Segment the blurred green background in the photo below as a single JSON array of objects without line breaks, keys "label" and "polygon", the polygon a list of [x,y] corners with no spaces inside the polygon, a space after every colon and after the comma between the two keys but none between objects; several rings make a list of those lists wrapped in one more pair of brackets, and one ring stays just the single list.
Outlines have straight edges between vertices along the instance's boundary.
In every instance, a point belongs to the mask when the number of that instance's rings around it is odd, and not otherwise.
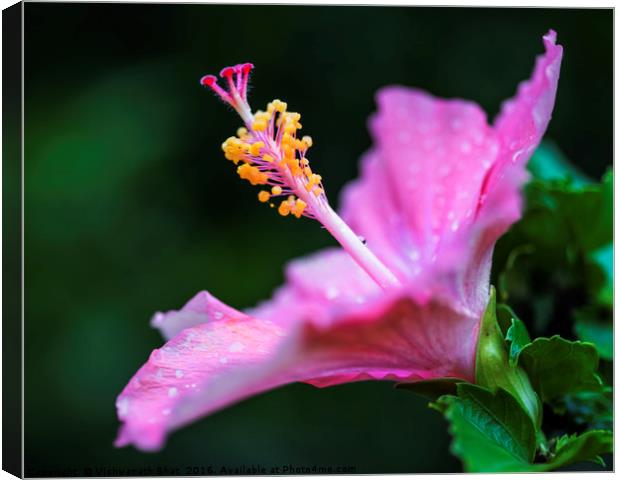
[{"label": "blurred green background", "polygon": [[202,288],[240,309],[267,297],[281,281],[285,262],[335,242],[312,221],[283,219],[256,201],[256,189],[238,180],[231,164],[223,159],[219,144],[239,126],[239,120],[197,82],[204,73],[217,73],[222,66],[250,60],[257,66],[252,81],[251,102],[256,109],[277,96],[303,115],[304,132],[315,138],[311,159],[335,205],[342,186],[357,175],[358,158],[371,145],[365,122],[374,109],[373,94],[383,85],[397,83],[420,87],[440,96],[475,99],[493,118],[502,100],[512,95],[518,82],[528,77],[545,31],[555,28],[565,53],[555,112],[547,135],[586,173],[598,179],[612,159],[612,10],[165,5],[25,4],[26,53],[25,208],[26,373],[25,430],[26,475],[59,474],[63,469],[143,467],[164,467],[185,475],[186,467],[259,465],[353,465],[357,473],[461,471],[460,463],[448,453],[449,439],[442,416],[427,409],[425,400],[383,383],[362,383],[321,390],[305,385],[294,385],[256,397],[200,421],[172,435],[163,451],[153,454],[111,447],[117,428],[114,398],[162,339],[147,325],[154,311],[178,308]]}]

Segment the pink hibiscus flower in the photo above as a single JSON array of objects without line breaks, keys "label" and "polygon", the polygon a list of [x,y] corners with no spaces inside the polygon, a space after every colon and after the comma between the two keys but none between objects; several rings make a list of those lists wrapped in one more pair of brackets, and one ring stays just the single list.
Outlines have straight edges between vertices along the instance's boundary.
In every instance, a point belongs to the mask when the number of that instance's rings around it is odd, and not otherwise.
[{"label": "pink hibiscus flower", "polygon": [[246,91],[251,63],[229,67],[221,72],[228,89],[220,88],[214,76],[205,76],[201,81],[237,110],[246,125],[222,145],[227,158],[237,164],[240,177],[255,185],[269,185],[257,195],[265,203],[280,197],[279,214],[317,219],[338,241],[342,248],[331,248],[288,264],[285,283],[270,300],[244,313],[227,306],[206,292],[200,292],[180,310],[156,314],[151,324],[160,329],[168,343],[152,353],[116,400],[121,426],[116,446],[132,444],[143,450],[161,449],[168,432],[244,398],[292,382],[306,382],[319,387],[363,380],[387,380],[407,382],[451,376],[473,381],[479,325],[489,297],[491,256],[495,242],[521,215],[520,189],[526,177],[525,165],[545,131],[553,109],[563,48],[555,44],[556,34],[552,30],[543,38],[546,52],[537,59],[531,79],[521,84],[515,97],[504,104],[494,125],[488,125],[485,113],[472,101],[439,99],[419,90],[396,86],[384,88],[377,95],[378,111],[369,122],[375,145],[363,158],[361,177],[345,188],[340,216],[330,208],[319,176],[311,170],[306,154],[313,141],[308,137],[298,138],[300,114],[286,112],[286,104],[275,99],[264,112],[252,112],[247,102]]}]

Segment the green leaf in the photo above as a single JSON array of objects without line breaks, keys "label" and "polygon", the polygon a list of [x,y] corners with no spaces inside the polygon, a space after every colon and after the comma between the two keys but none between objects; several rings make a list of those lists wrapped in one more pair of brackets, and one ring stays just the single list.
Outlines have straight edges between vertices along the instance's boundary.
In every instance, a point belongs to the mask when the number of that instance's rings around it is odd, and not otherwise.
[{"label": "green leaf", "polygon": [[602,463],[600,455],[611,452],[613,447],[612,432],[607,430],[592,430],[580,435],[572,434],[553,439],[554,449],[549,455],[549,461],[542,463],[533,463],[536,447],[536,435],[527,414],[511,394],[500,388],[494,393],[484,388],[469,383],[459,383],[457,387],[457,396],[449,395],[444,396],[431,406],[442,413],[448,421],[453,439],[451,446],[451,452],[462,460],[467,472],[497,472],[550,471],[574,463],[589,461]]},{"label": "green leaf", "polygon": [[605,317],[601,318],[602,316],[596,308],[585,308],[574,312],[575,322],[574,328],[576,334],[582,341],[594,344],[601,359],[609,360],[613,360],[613,323]]},{"label": "green leaf", "polygon": [[542,180],[570,180],[576,186],[586,185],[593,182],[569,162],[557,147],[552,143],[546,141],[542,142],[528,163],[528,170],[532,173],[535,178]]},{"label": "green leaf", "polygon": [[475,371],[476,383],[493,391],[499,388],[506,390],[517,400],[529,415],[535,427],[539,426],[541,422],[541,410],[540,401],[531,386],[526,374],[519,366],[510,364],[505,341],[497,320],[496,311],[496,297],[495,290],[492,286],[490,298],[481,323],[476,358],[476,367]]},{"label": "green leaf", "polygon": [[462,383],[457,386],[458,396],[443,396],[434,407],[443,412],[450,425],[450,430],[454,437],[451,449],[454,454],[463,460],[466,470],[480,472],[512,472],[529,470],[529,463],[534,459],[536,435],[532,424],[527,414],[510,394],[503,389],[499,389],[494,393],[484,388],[475,385]]},{"label": "green leaf", "polygon": [[524,323],[517,317],[513,313],[510,326],[506,334],[506,340],[509,346],[509,361],[511,366],[516,366],[519,353],[527,344],[531,343],[530,336]]},{"label": "green leaf", "polygon": [[[526,186],[527,207],[523,217],[498,243],[494,260],[494,278],[499,288],[500,298],[505,302],[509,300],[511,305],[527,318],[531,333],[547,335],[553,322],[565,321],[571,310],[596,304],[611,307],[613,298],[613,270],[612,266],[613,250],[613,174],[610,170],[599,182],[576,182],[574,175],[557,174],[551,175],[540,175]],[[608,316],[611,323],[611,311]]]},{"label": "green leaf", "polygon": [[578,425],[584,425],[590,429],[611,429],[613,426],[613,391],[611,387],[603,387],[602,391],[593,392],[589,391],[579,392],[561,397],[554,405],[554,411],[556,414],[567,415]]},{"label": "green leaf", "polygon": [[551,194],[557,203],[557,213],[562,216],[579,247],[586,252],[593,251],[608,244],[613,241],[613,174],[609,171],[603,178],[601,183],[577,189],[560,188],[550,189]]},{"label": "green leaf", "polygon": [[544,465],[545,470],[555,469],[569,464],[586,461],[590,461],[605,465],[599,455],[612,452],[613,448],[613,435],[611,431],[605,430],[593,430],[579,435],[565,435],[557,439],[556,443],[556,447],[551,461]]},{"label": "green leaf", "polygon": [[613,305],[613,243],[610,243],[590,253],[588,257],[591,262],[599,271],[601,273],[602,281],[596,292],[596,298],[599,303],[605,306],[612,307]]},{"label": "green leaf", "polygon": [[409,390],[417,394],[434,401],[438,399],[438,397],[445,395],[452,395],[456,394],[458,383],[463,383],[464,381],[459,378],[445,377],[436,379],[407,383],[397,383],[396,388]]},{"label": "green leaf", "polygon": [[564,339],[557,335],[550,338],[538,338],[523,348],[518,357],[518,364],[525,369],[534,388],[544,402],[549,402],[563,395],[583,391],[596,391],[601,389],[601,383],[596,374],[598,363],[598,355],[594,345],[578,341],[572,342]]},{"label": "green leaf", "polygon": [[498,277],[498,288],[502,301],[507,301],[509,297],[509,290],[510,274],[513,270],[516,262],[521,255],[527,255],[535,253],[535,249],[533,245],[527,244],[520,245],[513,249],[509,254],[504,268]]}]

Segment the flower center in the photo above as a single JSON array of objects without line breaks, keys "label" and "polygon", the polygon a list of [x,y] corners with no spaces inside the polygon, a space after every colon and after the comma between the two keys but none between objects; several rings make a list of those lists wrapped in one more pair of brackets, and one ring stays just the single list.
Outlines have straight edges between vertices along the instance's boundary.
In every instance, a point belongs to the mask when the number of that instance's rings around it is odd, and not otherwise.
[{"label": "flower center", "polygon": [[287,104],[277,99],[268,104],[266,110],[253,113],[247,101],[247,85],[252,64],[246,63],[222,69],[220,76],[227,82],[228,90],[219,87],[215,75],[202,76],[201,84],[211,89],[223,100],[234,108],[246,124],[237,130],[237,135],[229,137],[222,145],[225,157],[236,165],[238,175],[253,185],[264,185],[272,188],[258,192],[258,199],[275,207],[274,198],[281,199],[277,211],[282,216],[307,217],[316,219],[330,232],[361,267],[383,288],[399,285],[398,279],[369,249],[329,205],[322,183],[322,177],[312,171],[306,154],[313,143],[310,136],[298,137],[298,132],[302,127],[299,113],[287,111]]}]

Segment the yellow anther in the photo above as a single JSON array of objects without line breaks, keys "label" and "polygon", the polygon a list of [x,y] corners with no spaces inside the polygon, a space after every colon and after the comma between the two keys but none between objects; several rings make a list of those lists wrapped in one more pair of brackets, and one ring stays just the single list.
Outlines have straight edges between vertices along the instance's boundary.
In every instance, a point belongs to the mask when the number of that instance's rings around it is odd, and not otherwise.
[{"label": "yellow anther", "polygon": [[248,133],[247,129],[245,127],[241,127],[237,129],[237,137],[241,138],[246,136]]},{"label": "yellow anther", "polygon": [[306,148],[312,147],[313,143],[313,141],[311,137],[309,136],[303,136],[302,138],[302,142],[308,147]]},{"label": "yellow anther", "polygon": [[279,186],[273,186],[271,190],[271,193],[274,195],[281,195],[282,193],[282,188]]},{"label": "yellow anther", "polygon": [[[306,176],[309,177],[312,175],[312,171],[310,167],[307,166],[303,168],[303,171]],[[303,166],[303,163],[302,164]]]},{"label": "yellow anther", "polygon": [[252,129],[258,131],[263,131],[267,128],[267,124],[271,116],[268,112],[258,111],[254,115],[254,120],[252,125]]},{"label": "yellow anther", "polygon": [[320,196],[323,192],[323,190],[319,187],[315,187],[312,192],[316,197]]},{"label": "yellow anther", "polygon": [[309,191],[316,185],[317,185],[321,182],[322,178],[320,175],[314,174],[310,174],[312,175],[308,175],[307,182],[305,186],[306,190]]},{"label": "yellow anther", "polygon": [[299,165],[299,161],[295,158],[289,158],[287,162],[288,165],[292,175],[295,176],[299,176],[303,173]]},{"label": "yellow anther", "polygon": [[240,177],[241,178],[249,181],[253,185],[265,184],[268,180],[267,174],[260,172],[258,168],[251,165],[247,163],[245,163],[238,167],[237,171]]},{"label": "yellow anther", "polygon": [[295,203],[294,207],[292,207],[291,211],[295,217],[300,218],[302,215],[307,205],[303,200],[299,199],[297,199]]},{"label": "yellow anther", "polygon": [[274,101],[273,99],[272,106],[273,104],[275,110],[281,113],[283,113],[285,112],[287,107],[287,103],[285,102],[280,101],[279,99],[275,99]]},{"label": "yellow anther", "polygon": [[274,161],[274,159],[271,155],[265,154],[264,153],[263,158],[262,156],[263,160],[270,163]]},{"label": "yellow anther", "polygon": [[282,136],[281,143],[284,146],[289,146],[293,142],[293,138],[289,133],[285,131],[284,135]]},{"label": "yellow anther", "polygon": [[259,156],[260,154],[260,149],[264,146],[264,142],[260,141],[255,143],[254,143],[250,146],[249,151],[249,153],[253,156]]},{"label": "yellow anther", "polygon": [[269,192],[265,191],[261,191],[258,193],[258,197],[259,201],[264,203],[268,201],[270,197],[270,196]]},{"label": "yellow anther", "polygon": [[263,120],[255,120],[252,125],[252,129],[256,131],[262,131],[266,130],[267,126],[267,122]]},{"label": "yellow anther", "polygon": [[296,132],[297,128],[291,123],[287,123],[284,128],[285,135],[286,134],[293,134]]},{"label": "yellow anther", "polygon": [[221,146],[223,151],[225,151],[233,146],[234,142],[239,140],[235,137],[233,137],[231,136],[224,141]]},{"label": "yellow anther", "polygon": [[295,150],[288,145],[283,145],[282,149],[284,156],[285,159],[289,160],[295,157]]},{"label": "yellow anther", "polygon": [[309,161],[306,157],[302,157],[300,162],[303,166],[307,166],[309,165]]},{"label": "yellow anther", "polygon": [[290,204],[286,201],[282,201],[279,207],[278,208],[278,213],[283,216],[287,216],[290,213],[291,209]]}]

